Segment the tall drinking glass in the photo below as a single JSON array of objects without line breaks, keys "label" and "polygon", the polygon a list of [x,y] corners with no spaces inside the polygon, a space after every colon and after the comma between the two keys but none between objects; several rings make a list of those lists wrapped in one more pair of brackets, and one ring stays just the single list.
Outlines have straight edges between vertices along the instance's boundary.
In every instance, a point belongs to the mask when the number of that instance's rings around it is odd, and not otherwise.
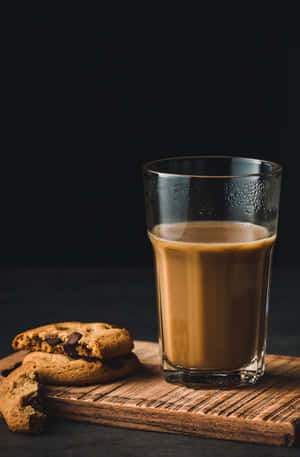
[{"label": "tall drinking glass", "polygon": [[159,338],[163,373],[166,380],[194,387],[210,386],[229,387],[256,382],[264,373],[268,310],[272,254],[277,232],[282,167],[274,162],[246,158],[223,156],[186,156],[148,162],[144,167],[145,202],[148,234],[154,250],[159,321]]}]

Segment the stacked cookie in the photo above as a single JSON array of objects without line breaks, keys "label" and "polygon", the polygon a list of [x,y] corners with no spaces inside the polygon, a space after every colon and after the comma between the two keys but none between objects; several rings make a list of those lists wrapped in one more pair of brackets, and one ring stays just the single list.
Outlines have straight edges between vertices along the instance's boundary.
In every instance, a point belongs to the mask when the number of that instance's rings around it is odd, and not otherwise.
[{"label": "stacked cookie", "polygon": [[35,364],[39,372],[39,378],[43,383],[61,385],[59,384],[77,385],[92,384],[110,381],[130,374],[137,366],[137,358],[131,351],[133,347],[133,340],[128,330],[119,328],[105,323],[92,323],[67,322],[57,324],[47,325],[21,333],[14,338],[12,345],[15,350],[23,349],[33,351],[24,358],[23,365],[30,362]]},{"label": "stacked cookie", "polygon": [[[105,323],[93,323],[65,322],[41,327],[18,334],[14,339],[12,345],[15,350],[27,350],[31,352],[24,357],[22,366],[13,371],[0,385],[0,409],[11,430],[35,433],[40,433],[45,416],[40,405],[40,383],[45,384],[68,385],[81,385],[108,382],[128,375],[135,371],[139,364],[137,357],[131,352],[133,348],[133,339],[128,331]],[[12,407],[16,413],[12,414]]]}]

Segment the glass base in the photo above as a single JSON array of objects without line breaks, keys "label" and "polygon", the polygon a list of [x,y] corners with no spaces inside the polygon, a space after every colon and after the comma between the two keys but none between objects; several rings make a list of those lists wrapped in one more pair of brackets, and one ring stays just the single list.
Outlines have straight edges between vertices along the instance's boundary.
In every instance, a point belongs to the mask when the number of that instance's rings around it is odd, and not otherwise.
[{"label": "glass base", "polygon": [[233,371],[213,371],[190,369],[174,366],[168,360],[164,359],[162,365],[162,370],[164,378],[168,382],[195,389],[205,389],[209,388],[228,389],[256,384],[263,375],[264,373],[264,357],[259,364],[258,361],[253,361],[249,366]]}]

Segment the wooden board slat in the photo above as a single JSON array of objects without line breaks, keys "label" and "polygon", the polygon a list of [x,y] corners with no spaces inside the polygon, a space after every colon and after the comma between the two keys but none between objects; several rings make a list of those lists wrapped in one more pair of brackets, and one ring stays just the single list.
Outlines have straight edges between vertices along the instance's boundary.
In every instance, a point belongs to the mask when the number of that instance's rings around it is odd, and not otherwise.
[{"label": "wooden board slat", "polygon": [[[265,376],[257,385],[227,390],[212,389],[194,390],[165,382],[161,375],[159,365],[158,344],[136,340],[135,351],[143,364],[143,369],[134,376],[108,384],[79,387],[63,386],[46,386],[45,390],[47,407],[52,414],[64,418],[130,428],[243,441],[286,446],[298,445],[300,436],[300,358],[287,356],[267,355],[267,368]],[[10,369],[25,356],[23,351],[0,360],[0,377],[2,371]]]}]

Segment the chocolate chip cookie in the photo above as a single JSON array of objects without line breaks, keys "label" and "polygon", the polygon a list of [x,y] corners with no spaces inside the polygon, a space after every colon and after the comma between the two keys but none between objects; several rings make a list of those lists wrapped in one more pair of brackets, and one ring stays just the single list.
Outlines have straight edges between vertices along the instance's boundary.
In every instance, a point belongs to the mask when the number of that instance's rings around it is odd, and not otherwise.
[{"label": "chocolate chip cookie", "polygon": [[74,359],[62,354],[55,354],[40,352],[32,352],[25,356],[23,363],[24,369],[29,362],[36,369],[39,379],[43,384],[66,385],[79,385],[102,383],[109,382],[126,376],[134,372],[139,367],[139,362],[135,354],[131,353],[127,355],[105,361],[97,360],[89,361],[82,359]]},{"label": "chocolate chip cookie", "polygon": [[59,354],[64,354],[74,358],[79,357],[103,359],[108,359],[128,354],[133,347],[133,340],[128,330],[115,327],[109,324],[103,323],[65,322],[47,325],[26,331],[19,334],[13,340],[12,346],[14,350],[25,349],[31,351],[38,351]]},{"label": "chocolate chip cookie", "polygon": [[42,410],[40,388],[37,372],[32,364],[28,363],[25,369],[23,366],[16,369],[7,376],[0,384],[0,410],[10,430],[14,432],[19,432],[35,434],[40,433],[43,429],[43,427],[46,416]]}]

